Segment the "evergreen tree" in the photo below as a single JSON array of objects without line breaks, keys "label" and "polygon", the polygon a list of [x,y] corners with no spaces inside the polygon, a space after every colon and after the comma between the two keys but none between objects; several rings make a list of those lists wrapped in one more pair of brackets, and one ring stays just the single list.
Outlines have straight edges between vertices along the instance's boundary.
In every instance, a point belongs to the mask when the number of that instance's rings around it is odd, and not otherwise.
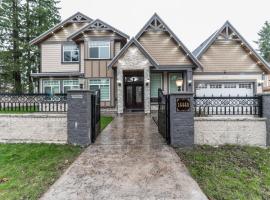
[{"label": "evergreen tree", "polygon": [[259,34],[259,39],[256,43],[258,44],[259,48],[259,50],[262,56],[266,61],[270,62],[270,23],[267,21],[266,21],[263,26],[261,30],[259,31],[258,36]]}]

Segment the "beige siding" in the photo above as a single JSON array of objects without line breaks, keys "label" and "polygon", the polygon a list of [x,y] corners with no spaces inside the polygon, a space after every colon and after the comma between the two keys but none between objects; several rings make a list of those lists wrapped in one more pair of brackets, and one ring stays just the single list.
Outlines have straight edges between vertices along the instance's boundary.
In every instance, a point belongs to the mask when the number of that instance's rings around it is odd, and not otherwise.
[{"label": "beige siding", "polygon": [[182,52],[180,48],[169,35],[165,32],[154,32],[148,31],[143,34],[139,39],[139,41],[143,46],[150,54],[150,55],[154,57],[160,65],[190,65],[192,64],[188,57]]},{"label": "beige siding", "polygon": [[235,41],[227,41],[221,40],[223,41],[217,41],[212,45],[210,47],[203,55],[200,59],[201,64],[202,63],[205,72],[225,72],[223,71],[230,72],[263,72],[260,68],[256,63],[250,56],[241,46],[240,44]]},{"label": "beige siding", "polygon": [[107,66],[110,61],[104,60],[85,60],[85,77],[89,78],[94,77],[113,77],[113,70],[108,68]]},{"label": "beige siding", "polygon": [[79,64],[62,64],[61,60],[62,58],[62,49],[61,44],[42,44],[41,47],[42,54],[41,57],[42,61],[41,68],[41,72],[72,72],[79,71]]},{"label": "beige siding", "polygon": [[85,54],[84,55],[85,49],[84,43],[81,43],[80,46],[80,63],[81,67],[79,68],[81,68],[81,72],[84,73],[85,66],[85,62],[84,58]]},{"label": "beige siding", "polygon": [[121,48],[121,42],[115,42],[115,55],[116,55],[120,52]]},{"label": "beige siding", "polygon": [[83,27],[83,26],[87,24],[83,23],[72,23],[74,24],[70,24],[70,25],[65,27],[59,31],[55,33],[52,37],[48,38],[47,41],[66,41],[69,36],[76,31],[77,31]]}]

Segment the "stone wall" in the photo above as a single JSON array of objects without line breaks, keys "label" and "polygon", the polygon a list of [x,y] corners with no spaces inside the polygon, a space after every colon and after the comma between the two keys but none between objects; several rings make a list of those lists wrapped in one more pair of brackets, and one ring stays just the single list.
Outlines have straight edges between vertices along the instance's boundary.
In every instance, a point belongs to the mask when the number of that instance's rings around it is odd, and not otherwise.
[{"label": "stone wall", "polygon": [[38,143],[67,143],[67,114],[0,114],[0,142],[15,143],[25,142]]},{"label": "stone wall", "polygon": [[266,118],[239,117],[235,117],[229,116],[231,117],[195,117],[195,144],[203,145],[204,144],[216,146],[220,145],[229,144],[243,145],[262,146],[266,146],[266,134],[267,136],[266,127]]}]

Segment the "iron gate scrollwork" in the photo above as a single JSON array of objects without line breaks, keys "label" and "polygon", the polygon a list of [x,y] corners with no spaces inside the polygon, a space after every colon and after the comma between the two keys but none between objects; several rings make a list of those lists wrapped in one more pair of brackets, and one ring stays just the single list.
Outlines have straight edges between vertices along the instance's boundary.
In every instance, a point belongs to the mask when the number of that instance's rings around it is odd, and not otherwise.
[{"label": "iron gate scrollwork", "polygon": [[100,90],[96,90],[98,91],[94,91],[91,95],[91,128],[92,126],[91,135],[91,142],[94,143],[101,130],[100,123],[101,118],[100,109]]},{"label": "iron gate scrollwork", "polygon": [[162,90],[160,88],[158,91],[158,120],[157,122],[158,126],[158,130],[161,135],[165,138],[168,144],[170,144],[170,118],[169,120],[170,115],[169,110],[170,112],[169,100],[170,96],[168,95],[164,95]]}]

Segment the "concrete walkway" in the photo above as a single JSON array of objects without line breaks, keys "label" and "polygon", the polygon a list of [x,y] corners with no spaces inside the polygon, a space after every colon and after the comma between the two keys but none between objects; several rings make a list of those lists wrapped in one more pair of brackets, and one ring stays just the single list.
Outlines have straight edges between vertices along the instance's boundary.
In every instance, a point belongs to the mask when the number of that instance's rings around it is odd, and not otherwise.
[{"label": "concrete walkway", "polygon": [[118,200],[125,199],[129,200],[145,199],[149,200],[162,199],[202,200],[207,199],[200,189],[195,181],[191,178],[186,169],[173,149],[167,145],[159,134],[156,126],[151,118],[142,114],[128,114],[121,117],[117,117],[101,134],[97,139],[96,143],[87,148],[82,154],[71,166],[64,174],[49,190],[41,199],[44,200],[102,200]]}]

